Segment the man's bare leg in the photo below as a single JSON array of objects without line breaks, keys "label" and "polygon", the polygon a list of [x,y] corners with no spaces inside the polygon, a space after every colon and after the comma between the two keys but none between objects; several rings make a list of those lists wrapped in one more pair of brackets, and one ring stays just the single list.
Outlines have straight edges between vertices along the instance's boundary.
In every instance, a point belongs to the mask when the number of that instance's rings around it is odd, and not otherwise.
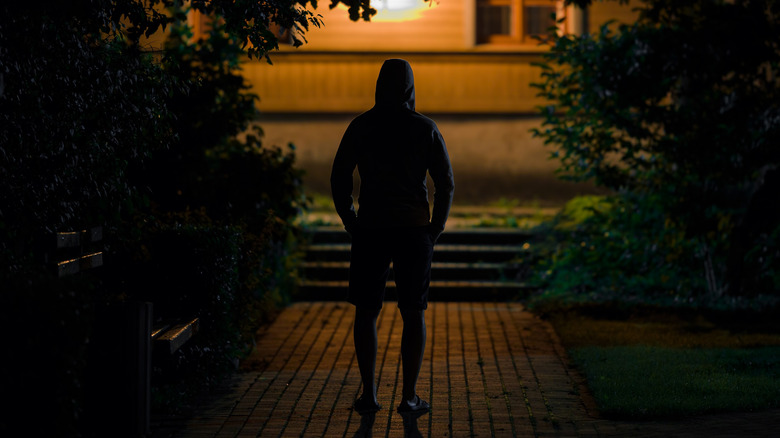
[{"label": "man's bare leg", "polygon": [[377,405],[377,391],[375,379],[376,360],[377,352],[377,319],[381,309],[369,309],[356,307],[353,334],[356,355],[363,386],[363,392],[360,398],[364,400],[364,407],[366,402],[372,402]]},{"label": "man's bare leg", "polygon": [[424,310],[405,309],[401,309],[401,313],[403,321],[403,330],[401,344],[401,350],[403,370],[403,378],[402,401],[415,403],[416,398],[416,385],[422,364],[426,341],[426,326],[424,314]]}]

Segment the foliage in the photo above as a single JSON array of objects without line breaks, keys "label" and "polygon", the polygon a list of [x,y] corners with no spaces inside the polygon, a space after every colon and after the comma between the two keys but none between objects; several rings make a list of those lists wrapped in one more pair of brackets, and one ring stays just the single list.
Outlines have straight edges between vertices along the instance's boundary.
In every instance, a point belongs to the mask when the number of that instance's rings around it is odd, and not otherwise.
[{"label": "foliage", "polygon": [[107,230],[116,229],[126,213],[138,207],[140,200],[127,178],[133,164],[149,156],[151,151],[164,147],[171,137],[164,97],[173,85],[145,55],[115,39],[101,37],[107,12],[69,3],[32,5],[22,2],[4,2],[0,9],[0,176],[5,186],[0,196],[0,280],[7,303],[0,319],[0,329],[14,339],[8,350],[15,352],[15,360],[4,361],[3,374],[13,381],[3,385],[4,395],[54,421],[42,423],[24,420],[30,412],[6,411],[0,421],[0,434],[13,424],[24,423],[47,431],[41,434],[51,436],[71,434],[81,410],[82,385],[80,372],[84,369],[92,304],[101,297],[98,292],[100,281],[87,273],[76,278],[56,279],[43,257],[54,249],[54,231],[70,231],[100,224]]},{"label": "foliage", "polygon": [[[241,47],[238,39],[229,33],[219,19],[214,19],[208,39],[196,41],[190,39],[190,30],[182,22],[172,26],[163,61],[164,70],[189,85],[170,95],[169,106],[179,117],[174,126],[179,137],[168,149],[155,155],[140,179],[146,183],[153,208],[159,215],[158,219],[169,226],[187,225],[193,222],[208,229],[221,226],[234,227],[241,232],[243,261],[239,276],[241,306],[264,308],[268,313],[268,303],[284,303],[293,289],[294,266],[287,266],[295,257],[295,229],[291,224],[306,201],[302,191],[302,172],[295,168],[294,150],[291,145],[286,152],[277,147],[263,147],[261,143],[262,130],[252,125],[257,115],[256,96],[248,92],[249,88],[240,74]],[[250,326],[241,332],[244,337],[254,335]],[[254,320],[252,316],[242,315],[237,321]],[[269,265],[285,265],[285,269],[270,269]]]},{"label": "foliage", "polygon": [[[243,257],[244,244],[242,231],[235,227],[220,227],[210,223],[207,217],[192,218],[199,215],[180,215],[165,221],[148,221],[142,229],[144,235],[143,244],[133,261],[116,267],[107,267],[112,275],[118,274],[127,280],[128,289],[133,292],[133,299],[153,302],[155,320],[170,321],[198,316],[200,328],[197,335],[180,349],[172,359],[157,358],[152,391],[155,396],[170,386],[178,387],[176,392],[189,394],[210,388],[234,367],[233,363],[244,348],[238,326],[243,311],[241,307],[241,267],[248,262]],[[132,272],[123,272],[126,266]],[[185,381],[187,385],[176,385]]]},{"label": "foliage", "polygon": [[[551,50],[541,65],[543,82],[535,85],[550,104],[541,109],[545,122],[534,134],[556,148],[551,156],[561,161],[561,177],[578,181],[590,180],[619,194],[619,210],[612,210],[612,217],[586,222],[593,233],[593,256],[577,252],[584,266],[569,273],[574,284],[582,271],[591,271],[580,286],[591,285],[587,279],[613,277],[613,281],[630,280],[642,290],[653,289],[656,296],[669,280],[681,288],[694,288],[678,297],[685,300],[705,289],[712,300],[718,300],[729,287],[733,295],[746,294],[728,260],[742,260],[748,251],[729,240],[740,228],[751,227],[753,218],[745,216],[765,177],[780,164],[780,92],[777,75],[780,64],[780,51],[773,38],[780,30],[780,1],[717,1],[677,2],[642,0],[636,24],[620,26],[615,33],[605,24],[597,35],[578,36],[550,34]],[[612,269],[589,266],[607,259],[622,262]],[[608,232],[626,239],[621,245],[603,236]],[[619,258],[623,248],[632,259]],[[617,266],[633,276],[616,273]],[[771,233],[778,221],[763,231]],[[700,282],[703,265],[705,282]]]},{"label": "foliage", "polygon": [[[138,206],[134,188],[128,179],[128,170],[171,142],[174,131],[170,125],[173,115],[165,97],[188,85],[181,75],[164,71],[140,50],[140,39],[183,20],[185,10],[172,8],[179,3],[173,0],[91,0],[82,2],[5,2],[0,10],[0,141],[3,147],[0,166],[7,188],[0,197],[0,224],[4,237],[0,242],[0,252],[6,265],[18,270],[19,260],[29,260],[30,254],[18,254],[33,246],[31,235],[92,223],[104,223],[118,220],[117,215]],[[246,49],[250,56],[263,56],[277,46],[276,36],[269,29],[272,23],[305,31],[309,24],[319,24],[319,18],[305,8],[309,1],[296,2],[286,1],[257,2],[246,1],[193,1],[191,7],[202,12],[219,14],[222,31],[230,35],[230,48],[235,51]],[[361,11],[366,6],[356,2],[355,6]],[[255,98],[244,98],[244,107]]]},{"label": "foliage", "polygon": [[[295,230],[292,224],[305,200],[302,190],[302,172],[295,168],[294,149],[264,148],[261,142],[262,131],[252,125],[257,116],[256,99],[240,74],[241,40],[231,33],[219,17],[214,17],[208,38],[195,41],[185,23],[173,23],[161,65],[164,71],[186,85],[168,94],[169,109],[178,116],[173,126],[178,138],[165,150],[156,152],[136,178],[145,184],[154,218],[145,222],[138,240],[127,242],[130,248],[139,244],[148,250],[131,260],[130,265],[137,265],[146,281],[162,278],[153,297],[134,296],[153,301],[161,316],[175,317],[200,316],[202,323],[201,335],[177,353],[173,366],[164,373],[177,375],[176,381],[157,379],[155,387],[157,408],[174,409],[181,401],[179,396],[211,388],[214,382],[235,368],[235,362],[251,347],[257,326],[270,318],[274,311],[289,300],[294,284],[297,260]],[[129,292],[143,290],[136,285],[127,288]],[[194,259],[180,254],[194,254]]]},{"label": "foliage", "polygon": [[745,272],[744,276],[752,279],[752,284],[756,286],[759,290],[780,290],[780,224],[770,233],[761,233],[751,250],[745,256],[746,265],[750,267],[749,271]]},{"label": "foliage", "polygon": [[600,185],[617,190],[666,192],[683,202],[695,201],[708,206],[723,190],[747,190],[741,186],[752,182],[757,171],[778,159],[774,145],[778,135],[777,85],[775,75],[780,59],[780,51],[774,47],[773,38],[780,26],[775,17],[764,13],[765,1],[734,4],[708,1],[671,5],[652,0],[647,2],[638,22],[633,25],[623,25],[613,34],[605,24],[597,37],[554,36],[552,49],[543,68],[544,83],[538,84],[541,94],[554,103],[544,109],[547,129],[535,131],[548,142],[560,145],[558,154],[565,176],[576,180],[593,179]]},{"label": "foliage", "polygon": [[200,323],[199,333],[171,357],[156,359],[152,383],[153,409],[168,412],[181,412],[193,396],[214,388],[221,379],[235,370],[237,361],[252,349],[256,328],[271,320],[282,306],[288,303],[295,282],[298,260],[296,230],[287,223],[269,212],[261,229],[250,232],[242,225],[214,221],[202,209],[167,213],[154,217],[139,215],[136,227],[138,235],[123,244],[127,251],[119,251],[112,264],[104,267],[103,277],[121,279],[121,284],[112,283],[124,292],[124,299],[153,302],[155,321],[174,321],[198,316]]},{"label": "foliage", "polygon": [[[190,2],[192,9],[221,17],[217,22],[224,37],[198,46],[180,47],[186,54],[205,50],[179,64],[180,72],[141,50],[142,38],[183,22],[185,11],[178,0],[90,0],[67,2],[41,0],[32,2],[3,2],[0,8],[0,177],[6,186],[0,196],[0,278],[8,303],[0,319],[4,333],[20,333],[10,350],[25,352],[28,359],[8,364],[3,374],[20,385],[3,385],[7,397],[16,399],[28,391],[51,406],[20,403],[31,413],[57,419],[40,427],[52,428],[42,435],[71,435],[81,411],[81,380],[92,312],[97,303],[135,298],[131,281],[146,278],[128,264],[124,277],[81,275],[75,280],[57,280],[44,260],[53,232],[99,225],[104,226],[107,266],[129,259],[129,247],[150,243],[138,223],[154,223],[153,211],[161,217],[184,211],[159,202],[148,206],[146,175],[165,152],[183,143],[193,127],[212,123],[199,132],[201,142],[189,143],[185,154],[207,158],[196,160],[211,186],[190,183],[202,174],[188,174],[192,195],[207,199],[185,204],[209,208],[209,232],[188,224],[179,224],[193,232],[182,235],[182,247],[209,249],[226,256],[234,250],[246,251],[238,261],[238,274],[213,268],[225,266],[207,258],[201,261],[213,277],[203,282],[223,291],[227,283],[238,281],[236,300],[245,300],[251,287],[253,315],[239,315],[257,321],[270,314],[285,292],[267,292],[277,288],[290,288],[292,280],[280,266],[291,267],[294,254],[293,229],[285,225],[301,206],[300,172],[294,169],[293,151],[260,147],[259,130],[244,137],[237,135],[254,115],[254,96],[246,94],[232,63],[244,55],[261,58],[279,46],[272,26],[295,29],[296,45],[309,26],[320,26],[320,18],[305,7],[317,2],[280,0],[264,2],[215,0]],[[195,112],[195,97],[209,95],[216,105],[212,111]],[[369,19],[368,2],[348,2],[357,15]],[[244,320],[221,321],[225,327],[251,329]],[[226,230],[252,231],[235,242]],[[215,242],[203,238],[200,234],[224,236]],[[5,417],[0,422],[0,434],[11,424]],[[47,383],[40,388],[30,383],[35,378]],[[59,347],[42,351],[41,346],[54,343]],[[192,104],[193,112],[178,111]],[[245,184],[250,190],[235,190]],[[195,309],[208,315],[211,310]]]},{"label": "foliage", "polygon": [[[71,432],[76,429],[78,416],[82,411],[80,400],[84,387],[81,373],[86,367],[87,340],[91,330],[90,323],[92,301],[97,294],[100,282],[92,276],[80,276],[56,279],[43,269],[26,269],[13,276],[4,275],[2,286],[5,307],[0,314],[0,328],[4,334],[5,359],[0,364],[0,384],[6,397],[13,399],[0,415],[0,435],[11,436],[18,431],[18,424],[25,424],[25,433],[34,436],[61,436],[63,432]],[[39,421],[42,414],[49,421]]]},{"label": "foliage", "polygon": [[[695,307],[713,309],[735,309],[772,308],[780,302],[769,287],[762,289],[749,296],[714,296],[708,293],[708,265],[711,255],[705,249],[718,253],[731,242],[727,232],[720,232],[716,238],[706,240],[687,237],[679,223],[652,197],[642,198],[634,194],[618,196],[575,198],[567,204],[555,218],[533,230],[541,241],[535,243],[529,256],[534,268],[534,275],[530,282],[540,292],[530,299],[528,306],[543,314],[551,309],[597,303],[621,306]],[[766,255],[762,260],[771,270],[764,271],[756,277],[771,283],[776,276],[777,256]],[[777,253],[772,243],[761,247],[767,252]]]},{"label": "foliage", "polygon": [[0,195],[0,227],[4,238],[0,240],[0,257],[13,273],[32,262],[35,238],[43,234],[96,224],[116,224],[120,214],[138,202],[127,179],[130,164],[143,159],[152,151],[163,147],[172,136],[166,122],[170,119],[163,96],[170,91],[172,84],[146,56],[137,51],[127,50],[118,42],[100,39],[92,33],[99,31],[56,9],[50,14],[9,15],[9,10],[1,12],[4,17],[0,34],[0,68],[4,85],[0,102],[0,142],[2,149],[0,167],[6,187]]},{"label": "foliage", "polygon": [[545,230],[546,242],[533,246],[540,253],[537,257],[535,284],[545,292],[530,303],[532,307],[544,306],[544,302],[570,303],[595,302],[651,303],[670,306],[711,304],[708,297],[700,293],[704,288],[704,270],[696,251],[695,241],[685,239],[682,232],[653,199],[628,199],[624,197],[573,199]]},{"label": "foliage", "polygon": [[190,41],[191,32],[182,22],[172,27],[163,64],[166,72],[188,85],[170,94],[169,107],[178,117],[174,125],[178,138],[166,150],[158,152],[140,178],[146,186],[150,199],[165,211],[205,208],[213,219],[243,224],[254,230],[259,230],[269,209],[286,221],[297,215],[305,200],[301,191],[302,172],[294,168],[294,150],[291,144],[286,152],[277,147],[265,148],[261,145],[262,129],[252,125],[257,116],[256,95],[248,92],[249,87],[240,73],[241,48],[237,38],[227,33],[224,26],[216,20],[206,40]]}]

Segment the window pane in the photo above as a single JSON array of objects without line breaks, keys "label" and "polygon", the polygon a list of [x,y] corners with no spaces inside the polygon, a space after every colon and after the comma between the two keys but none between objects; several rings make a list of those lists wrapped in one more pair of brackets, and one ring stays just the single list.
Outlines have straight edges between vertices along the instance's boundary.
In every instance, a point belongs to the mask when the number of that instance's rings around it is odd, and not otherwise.
[{"label": "window pane", "polygon": [[548,29],[549,28],[556,25],[554,16],[556,11],[555,6],[526,6],[524,9],[524,34],[528,36],[546,34]]},{"label": "window pane", "polygon": [[477,8],[477,36],[478,42],[488,42],[490,35],[511,35],[511,7],[508,5],[494,5],[480,4]]}]

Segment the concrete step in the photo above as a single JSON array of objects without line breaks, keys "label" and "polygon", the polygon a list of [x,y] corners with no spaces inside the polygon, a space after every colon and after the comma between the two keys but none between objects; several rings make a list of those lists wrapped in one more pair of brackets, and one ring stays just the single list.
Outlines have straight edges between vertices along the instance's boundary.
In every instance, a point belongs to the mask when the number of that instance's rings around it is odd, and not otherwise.
[{"label": "concrete step", "polygon": [[[436,280],[431,282],[429,296],[429,300],[434,301],[494,301],[515,300],[525,298],[532,289],[522,282],[496,281],[440,281]],[[299,282],[297,296],[299,300],[339,301],[347,299],[348,281],[342,281],[304,280]],[[397,301],[396,287],[394,282],[387,281],[385,301]]]},{"label": "concrete step", "polygon": [[[511,300],[526,297],[530,289],[523,281],[528,269],[524,259],[528,257],[529,240],[533,238],[532,234],[511,229],[457,229],[444,232],[434,249],[430,299],[436,301],[460,301]],[[305,261],[302,267],[302,279],[298,285],[297,299],[318,300],[342,300],[346,298],[351,244],[349,235],[340,227],[321,227],[310,230]],[[396,299],[392,268],[386,287],[386,300]]]},{"label": "concrete step", "polygon": [[[438,244],[467,244],[490,245],[522,245],[534,236],[531,232],[510,228],[474,228],[472,229],[448,229],[441,235]],[[308,233],[311,244],[335,244],[339,243],[346,244],[350,243],[350,235],[341,227],[316,227],[311,229]]]},{"label": "concrete step", "polygon": [[[464,262],[433,262],[432,267],[432,278],[449,281],[472,280],[488,281],[503,280],[513,280],[517,278],[521,269],[519,263],[488,263],[478,262],[474,263]],[[344,280],[348,278],[349,266],[349,261],[306,261],[302,267],[302,274],[304,278],[331,281]],[[394,280],[392,263],[389,280]]]},{"label": "concrete step", "polygon": [[[436,244],[434,251],[433,261],[438,262],[506,262],[520,259],[524,251],[524,246],[504,245],[468,245],[446,244]],[[344,261],[349,260],[350,244],[336,243],[334,244],[313,244],[308,247],[306,253],[306,261]]]}]

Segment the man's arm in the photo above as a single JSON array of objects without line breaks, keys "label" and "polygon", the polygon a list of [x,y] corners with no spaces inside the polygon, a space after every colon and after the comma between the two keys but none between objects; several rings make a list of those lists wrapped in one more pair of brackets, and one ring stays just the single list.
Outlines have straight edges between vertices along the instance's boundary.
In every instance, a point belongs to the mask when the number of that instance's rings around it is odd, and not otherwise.
[{"label": "man's arm", "polygon": [[434,195],[433,210],[431,220],[431,226],[438,235],[443,231],[450,211],[454,193],[454,176],[444,139],[437,130],[434,134],[434,141],[430,159],[429,172],[434,184]]},{"label": "man's arm", "polygon": [[357,225],[357,217],[353,202],[352,194],[353,188],[353,172],[357,165],[356,145],[354,139],[354,128],[350,125],[343,136],[334,160],[330,179],[332,196],[336,210],[347,231],[351,234],[354,229]]}]

